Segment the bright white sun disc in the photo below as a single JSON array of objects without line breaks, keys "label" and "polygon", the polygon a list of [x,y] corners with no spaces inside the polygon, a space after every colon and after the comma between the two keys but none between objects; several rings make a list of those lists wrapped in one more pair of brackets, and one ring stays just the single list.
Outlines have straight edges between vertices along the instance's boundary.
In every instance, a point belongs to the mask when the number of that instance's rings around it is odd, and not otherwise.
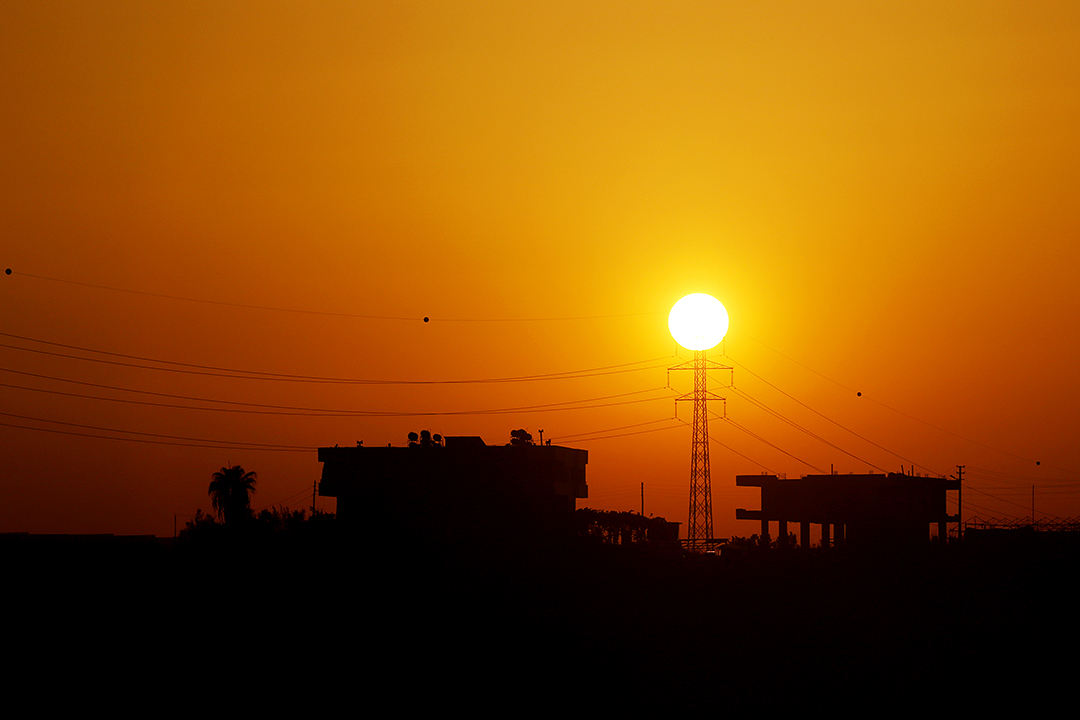
[{"label": "bright white sun disc", "polygon": [[668,322],[670,333],[679,344],[689,350],[707,350],[719,344],[726,334],[729,326],[728,313],[721,302],[708,294],[694,293],[681,298],[671,309]]}]

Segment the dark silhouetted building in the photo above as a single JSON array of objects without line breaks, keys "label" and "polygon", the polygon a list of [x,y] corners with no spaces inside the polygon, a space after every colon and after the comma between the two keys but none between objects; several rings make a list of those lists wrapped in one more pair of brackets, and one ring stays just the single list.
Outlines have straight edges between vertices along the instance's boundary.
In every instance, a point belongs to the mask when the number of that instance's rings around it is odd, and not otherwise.
[{"label": "dark silhouetted building", "polygon": [[585,476],[588,453],[584,450],[520,441],[509,445],[486,445],[480,437],[446,437],[444,443],[414,444],[407,447],[320,447],[318,457],[323,466],[319,495],[337,498],[338,520],[361,531],[386,536],[409,533],[438,538],[489,538],[493,535],[526,537],[554,532],[571,532],[576,499],[589,497]]},{"label": "dark silhouetted building", "polygon": [[891,473],[887,474],[808,475],[794,480],[774,475],[741,475],[736,478],[736,486],[761,487],[761,510],[736,509],[736,520],[761,520],[762,536],[769,536],[769,522],[778,522],[778,538],[787,539],[787,523],[798,523],[800,527],[800,545],[810,546],[810,524],[820,524],[822,543],[899,544],[926,542],[929,538],[929,524],[937,524],[939,538],[946,538],[946,522],[958,522],[958,515],[948,515],[946,509],[946,491],[960,489],[959,480]]}]

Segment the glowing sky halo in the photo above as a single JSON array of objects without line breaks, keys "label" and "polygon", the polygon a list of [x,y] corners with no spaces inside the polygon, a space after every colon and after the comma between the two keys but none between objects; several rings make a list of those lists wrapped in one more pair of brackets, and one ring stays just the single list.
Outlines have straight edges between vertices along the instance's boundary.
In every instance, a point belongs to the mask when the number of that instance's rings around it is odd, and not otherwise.
[{"label": "glowing sky halo", "polygon": [[678,344],[689,350],[707,350],[719,344],[726,334],[729,326],[729,319],[727,311],[721,302],[708,294],[694,293],[681,298],[671,309],[668,321],[669,331]]}]

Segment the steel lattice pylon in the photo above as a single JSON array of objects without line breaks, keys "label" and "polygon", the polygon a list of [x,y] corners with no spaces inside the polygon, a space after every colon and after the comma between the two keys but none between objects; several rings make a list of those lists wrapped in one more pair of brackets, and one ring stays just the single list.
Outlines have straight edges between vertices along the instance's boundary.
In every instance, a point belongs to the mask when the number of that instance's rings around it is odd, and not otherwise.
[{"label": "steel lattice pylon", "polygon": [[694,351],[693,436],[692,441],[687,548],[693,552],[704,552],[706,541],[713,537],[713,519],[711,497],[711,480],[709,458],[709,439],[708,435],[706,351]]},{"label": "steel lattice pylon", "polygon": [[708,404],[709,399],[725,400],[709,392],[707,386],[707,369],[731,370],[730,367],[707,361],[705,350],[696,350],[692,361],[669,369],[694,369],[694,389],[692,394],[679,397],[677,401],[692,400],[694,405],[689,502],[686,548],[692,552],[704,552],[713,538],[713,517],[711,497],[711,479],[709,453]]}]

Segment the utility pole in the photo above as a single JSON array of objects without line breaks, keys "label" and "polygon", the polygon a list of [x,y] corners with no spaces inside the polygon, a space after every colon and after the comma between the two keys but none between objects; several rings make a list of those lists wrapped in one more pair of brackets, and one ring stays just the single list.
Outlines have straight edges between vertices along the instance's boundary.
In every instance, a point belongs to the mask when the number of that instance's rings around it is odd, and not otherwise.
[{"label": "utility pole", "polygon": [[963,475],[965,467],[964,465],[957,465],[957,478],[959,486],[958,495],[958,505],[957,516],[958,520],[957,531],[957,539],[960,540],[962,531],[962,487]]}]

